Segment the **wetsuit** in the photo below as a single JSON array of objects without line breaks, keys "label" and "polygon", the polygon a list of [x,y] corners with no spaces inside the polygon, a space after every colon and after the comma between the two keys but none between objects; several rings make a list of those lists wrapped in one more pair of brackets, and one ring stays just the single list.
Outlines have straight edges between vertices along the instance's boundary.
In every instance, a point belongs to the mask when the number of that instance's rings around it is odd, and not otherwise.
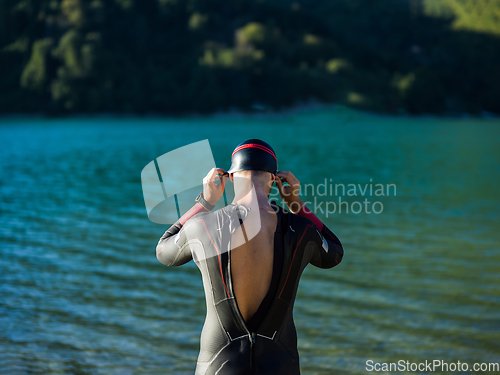
[{"label": "wetsuit", "polygon": [[230,249],[231,235],[246,218],[249,209],[240,205],[229,205],[217,211],[207,212],[197,204],[189,211],[162,236],[157,246],[157,259],[167,266],[179,266],[193,259],[201,271],[207,304],[207,314],[201,337],[200,351],[195,374],[203,374],[250,374],[289,375],[300,374],[297,338],[292,312],[301,273],[308,263],[321,268],[330,268],[339,264],[343,256],[343,248],[337,237],[310,212],[306,214],[303,209],[299,214],[292,214],[272,202],[272,207],[276,211],[278,220],[274,238],[274,263],[271,285],[267,294],[258,309],[249,322],[245,322],[238,308],[234,295],[230,267],[231,256]]}]

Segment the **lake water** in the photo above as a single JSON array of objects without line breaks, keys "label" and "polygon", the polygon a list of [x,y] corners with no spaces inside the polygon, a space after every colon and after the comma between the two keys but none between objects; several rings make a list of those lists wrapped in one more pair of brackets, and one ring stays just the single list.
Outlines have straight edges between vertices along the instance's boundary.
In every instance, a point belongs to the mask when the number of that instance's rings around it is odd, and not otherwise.
[{"label": "lake water", "polygon": [[[194,263],[171,269],[156,261],[155,245],[167,227],[148,221],[141,186],[141,171],[153,158],[190,143],[208,138],[217,166],[228,169],[233,148],[246,138],[263,138],[276,149],[280,169],[290,169],[305,184],[360,184],[357,195],[317,196],[317,203],[342,200],[357,211],[366,198],[381,213],[351,212],[316,213],[342,241],[346,254],[340,266],[327,270],[307,267],[302,278],[294,311],[303,374],[366,374],[366,362],[396,362],[402,360],[417,363],[438,359],[450,363],[500,362],[500,119],[475,119],[397,118],[364,114],[340,108],[264,117],[152,118],[0,119],[0,201],[0,374],[191,374],[194,369],[206,310],[200,275]],[[388,195],[361,196],[365,184],[395,185]],[[408,371],[399,373],[428,373],[424,371]],[[475,374],[471,369],[457,373]]]}]

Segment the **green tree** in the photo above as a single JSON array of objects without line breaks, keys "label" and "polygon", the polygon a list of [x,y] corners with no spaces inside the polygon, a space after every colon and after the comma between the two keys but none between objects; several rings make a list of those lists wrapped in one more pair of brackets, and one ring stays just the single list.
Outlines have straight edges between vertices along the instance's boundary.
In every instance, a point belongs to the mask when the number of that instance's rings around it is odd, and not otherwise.
[{"label": "green tree", "polygon": [[43,38],[45,39],[38,40],[33,43],[31,56],[29,61],[23,71],[21,77],[21,87],[25,89],[43,92],[49,79],[48,74],[48,69],[50,53],[53,42],[51,38]]}]

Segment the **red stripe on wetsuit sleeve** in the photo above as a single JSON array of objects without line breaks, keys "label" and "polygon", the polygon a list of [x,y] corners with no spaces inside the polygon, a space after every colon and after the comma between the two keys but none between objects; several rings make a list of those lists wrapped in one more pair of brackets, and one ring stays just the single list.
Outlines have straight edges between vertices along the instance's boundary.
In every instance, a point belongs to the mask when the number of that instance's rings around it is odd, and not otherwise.
[{"label": "red stripe on wetsuit sleeve", "polygon": [[188,220],[195,215],[200,212],[207,212],[207,210],[198,202],[196,202],[196,204],[182,216],[179,220],[182,226],[183,225],[184,225],[187,220]]},{"label": "red stripe on wetsuit sleeve", "polygon": [[307,208],[305,204],[304,204],[300,211],[299,210],[296,214],[307,218],[311,220],[318,228],[321,231],[324,225],[320,219],[310,210]]}]

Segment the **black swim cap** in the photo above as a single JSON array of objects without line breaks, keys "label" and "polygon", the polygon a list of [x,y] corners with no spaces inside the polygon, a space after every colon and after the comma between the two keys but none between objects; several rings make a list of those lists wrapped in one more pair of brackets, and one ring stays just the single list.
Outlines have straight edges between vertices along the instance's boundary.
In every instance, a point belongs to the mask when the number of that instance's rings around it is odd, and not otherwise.
[{"label": "black swim cap", "polygon": [[226,172],[231,173],[246,170],[259,170],[269,172],[273,174],[277,174],[277,159],[274,151],[270,145],[263,141],[258,139],[250,139],[239,144],[232,153],[232,163],[230,169]]}]

